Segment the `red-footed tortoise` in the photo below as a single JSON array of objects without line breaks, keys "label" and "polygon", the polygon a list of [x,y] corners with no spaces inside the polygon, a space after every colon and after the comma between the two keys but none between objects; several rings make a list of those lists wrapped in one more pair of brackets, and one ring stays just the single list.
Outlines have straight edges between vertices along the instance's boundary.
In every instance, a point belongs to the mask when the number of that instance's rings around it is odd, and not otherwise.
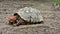
[{"label": "red-footed tortoise", "polygon": [[28,24],[32,24],[41,23],[43,20],[43,18],[41,14],[40,15],[40,11],[34,8],[30,7],[26,7],[24,8],[23,8],[19,10],[17,11],[19,12],[14,13],[13,17],[9,18],[9,20],[8,20],[10,24],[17,25],[21,25],[22,23],[22,25],[26,24],[24,25]]}]

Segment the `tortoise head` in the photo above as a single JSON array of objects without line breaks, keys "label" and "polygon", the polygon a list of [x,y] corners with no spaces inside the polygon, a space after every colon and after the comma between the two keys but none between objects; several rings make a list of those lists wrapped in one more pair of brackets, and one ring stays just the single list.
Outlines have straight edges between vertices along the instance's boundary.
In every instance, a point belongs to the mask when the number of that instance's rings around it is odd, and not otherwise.
[{"label": "tortoise head", "polygon": [[12,23],[16,20],[16,16],[11,16],[13,17],[8,18],[8,20],[11,24]]}]

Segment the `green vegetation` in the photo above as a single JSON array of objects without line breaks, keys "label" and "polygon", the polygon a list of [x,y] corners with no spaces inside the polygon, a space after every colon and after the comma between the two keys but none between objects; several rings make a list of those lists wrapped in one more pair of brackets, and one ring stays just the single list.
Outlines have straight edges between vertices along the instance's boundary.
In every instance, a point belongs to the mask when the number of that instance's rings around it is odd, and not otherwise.
[{"label": "green vegetation", "polygon": [[60,0],[56,0],[56,5],[59,5],[60,4]]},{"label": "green vegetation", "polygon": [[44,7],[44,3],[40,3],[39,5],[42,9]]}]

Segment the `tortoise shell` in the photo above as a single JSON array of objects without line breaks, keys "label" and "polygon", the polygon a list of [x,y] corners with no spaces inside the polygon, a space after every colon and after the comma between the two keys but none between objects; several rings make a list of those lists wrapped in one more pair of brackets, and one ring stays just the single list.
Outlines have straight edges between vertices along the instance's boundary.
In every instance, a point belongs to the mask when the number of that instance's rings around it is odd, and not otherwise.
[{"label": "tortoise shell", "polygon": [[21,18],[28,22],[39,22],[43,21],[43,18],[41,14],[40,15],[40,11],[34,8],[30,7],[27,7],[23,8],[19,10],[17,11],[19,12],[16,12]]}]

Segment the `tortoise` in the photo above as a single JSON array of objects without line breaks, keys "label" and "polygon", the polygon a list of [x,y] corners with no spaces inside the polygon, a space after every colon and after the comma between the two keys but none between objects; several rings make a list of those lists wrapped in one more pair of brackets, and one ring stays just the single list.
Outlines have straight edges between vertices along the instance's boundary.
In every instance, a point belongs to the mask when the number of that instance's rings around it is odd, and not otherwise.
[{"label": "tortoise", "polygon": [[16,26],[19,25],[26,25],[31,24],[35,24],[43,22],[43,18],[41,14],[40,15],[40,11],[35,8],[29,7],[23,7],[25,8],[20,8],[22,9],[18,10],[18,12],[14,13],[13,17],[14,16],[15,17],[9,18],[9,24],[16,25]]}]

